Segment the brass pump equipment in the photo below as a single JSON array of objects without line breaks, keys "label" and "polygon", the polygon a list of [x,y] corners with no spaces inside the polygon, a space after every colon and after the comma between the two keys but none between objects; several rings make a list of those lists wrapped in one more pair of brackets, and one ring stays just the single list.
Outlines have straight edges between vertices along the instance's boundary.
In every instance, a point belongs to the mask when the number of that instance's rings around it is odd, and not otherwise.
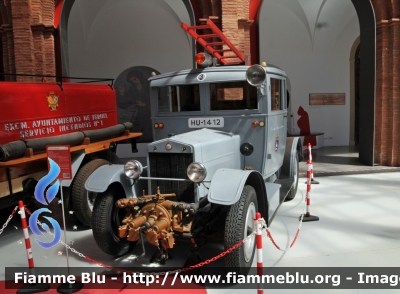
[{"label": "brass pump equipment", "polygon": [[182,202],[176,202],[164,199],[167,197],[175,197],[176,193],[166,194],[160,194],[159,187],[156,195],[144,195],[138,198],[127,198],[119,199],[115,204],[119,209],[126,208],[128,213],[122,221],[122,225],[119,228],[119,237],[134,242],[139,240],[140,236],[140,231],[144,233],[149,243],[166,250],[173,247],[175,243],[174,232],[189,235],[192,223],[192,219],[198,208],[198,204],[190,204]]}]

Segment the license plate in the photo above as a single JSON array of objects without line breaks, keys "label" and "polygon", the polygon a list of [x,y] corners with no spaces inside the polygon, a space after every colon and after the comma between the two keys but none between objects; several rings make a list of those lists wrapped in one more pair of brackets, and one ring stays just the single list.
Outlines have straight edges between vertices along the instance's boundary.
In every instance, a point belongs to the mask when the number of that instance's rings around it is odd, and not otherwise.
[{"label": "license plate", "polygon": [[188,124],[189,128],[205,128],[209,127],[214,128],[220,128],[224,127],[224,118],[222,117],[210,117],[206,118],[189,118],[188,120]]}]

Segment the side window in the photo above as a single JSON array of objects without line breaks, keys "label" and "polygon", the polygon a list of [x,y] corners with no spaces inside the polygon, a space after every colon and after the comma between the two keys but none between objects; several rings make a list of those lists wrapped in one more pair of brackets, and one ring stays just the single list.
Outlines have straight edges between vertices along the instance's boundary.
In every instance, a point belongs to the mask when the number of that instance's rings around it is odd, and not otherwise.
[{"label": "side window", "polygon": [[235,110],[256,109],[258,108],[257,97],[257,88],[248,84],[249,83],[242,81],[244,82],[235,82],[213,83],[210,84],[210,100],[211,110]]},{"label": "side window", "polygon": [[273,78],[270,79],[271,91],[271,110],[274,111],[282,110],[284,109],[284,105],[282,103],[282,94],[283,96],[282,87],[282,80]]},{"label": "side window", "polygon": [[158,87],[158,107],[159,112],[164,113],[173,112],[196,111],[200,111],[200,100],[199,85],[177,85],[179,86],[174,86]]}]

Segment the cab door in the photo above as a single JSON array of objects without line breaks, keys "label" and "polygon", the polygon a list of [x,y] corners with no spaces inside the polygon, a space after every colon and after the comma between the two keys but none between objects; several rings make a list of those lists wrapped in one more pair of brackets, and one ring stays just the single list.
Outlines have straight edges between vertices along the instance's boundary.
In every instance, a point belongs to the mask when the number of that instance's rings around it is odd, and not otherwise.
[{"label": "cab door", "polygon": [[267,143],[266,149],[267,149],[264,168],[264,176],[269,176],[276,172],[281,167],[285,151],[285,147],[287,132],[287,117],[286,84],[286,80],[283,76],[268,74],[267,77],[267,97],[268,103],[267,122]]}]

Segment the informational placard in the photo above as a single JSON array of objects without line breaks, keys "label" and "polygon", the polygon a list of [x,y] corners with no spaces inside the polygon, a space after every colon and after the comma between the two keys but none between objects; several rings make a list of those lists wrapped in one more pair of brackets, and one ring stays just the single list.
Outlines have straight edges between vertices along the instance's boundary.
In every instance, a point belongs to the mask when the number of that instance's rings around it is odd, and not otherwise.
[{"label": "informational placard", "polygon": [[316,93],[314,94],[309,94],[309,105],[344,105],[345,103],[345,94],[343,93]]},{"label": "informational placard", "polygon": [[68,145],[50,145],[46,147],[47,155],[47,157],[52,159],[55,163],[57,163],[60,168],[60,172],[57,178],[57,179],[64,180],[72,180],[72,167],[71,163],[70,146]]}]

